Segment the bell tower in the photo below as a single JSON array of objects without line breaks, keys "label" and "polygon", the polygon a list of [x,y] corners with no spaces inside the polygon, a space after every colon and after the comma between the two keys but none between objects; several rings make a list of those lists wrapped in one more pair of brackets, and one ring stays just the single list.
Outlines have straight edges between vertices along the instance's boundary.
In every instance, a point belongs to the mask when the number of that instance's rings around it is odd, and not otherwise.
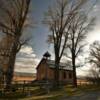
[{"label": "bell tower", "polygon": [[48,52],[44,53],[43,58],[46,59],[50,59],[51,56],[49,52],[47,51]]}]

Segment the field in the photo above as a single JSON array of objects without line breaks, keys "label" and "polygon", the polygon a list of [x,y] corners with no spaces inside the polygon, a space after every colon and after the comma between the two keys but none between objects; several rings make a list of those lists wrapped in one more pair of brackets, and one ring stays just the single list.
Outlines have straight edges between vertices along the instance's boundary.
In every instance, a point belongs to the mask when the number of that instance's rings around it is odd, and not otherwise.
[{"label": "field", "polygon": [[98,86],[89,85],[86,85],[82,86],[78,86],[78,88],[74,88],[71,86],[65,86],[62,88],[58,90],[51,90],[48,94],[47,91],[44,89],[42,89],[38,87],[25,87],[27,88],[23,91],[22,89],[18,90],[15,92],[5,93],[1,95],[0,96],[0,100],[79,100],[77,99],[82,100],[90,100],[88,99],[95,100],[100,100],[100,87]]}]

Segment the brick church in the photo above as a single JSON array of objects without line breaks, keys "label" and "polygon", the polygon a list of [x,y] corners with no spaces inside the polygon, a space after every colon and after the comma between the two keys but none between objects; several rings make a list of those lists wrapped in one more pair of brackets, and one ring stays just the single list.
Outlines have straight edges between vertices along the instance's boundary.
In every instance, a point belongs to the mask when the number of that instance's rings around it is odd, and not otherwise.
[{"label": "brick church", "polygon": [[[46,79],[49,80],[53,81],[51,80],[55,80],[55,72],[54,74],[55,70],[54,72],[55,67],[55,63],[54,60],[50,60],[50,56],[51,56],[47,51],[43,56],[43,57],[38,65],[36,69],[37,69],[37,73],[36,78],[38,81]],[[65,63],[60,63],[59,70],[59,81],[62,81],[68,83],[72,83],[73,81],[73,72],[72,67],[69,66]]]}]

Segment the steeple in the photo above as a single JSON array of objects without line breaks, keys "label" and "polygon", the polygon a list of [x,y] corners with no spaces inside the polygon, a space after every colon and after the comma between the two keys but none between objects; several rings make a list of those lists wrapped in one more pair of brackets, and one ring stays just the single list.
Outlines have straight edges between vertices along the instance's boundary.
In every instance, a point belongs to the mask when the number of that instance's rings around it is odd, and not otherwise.
[{"label": "steeple", "polygon": [[51,57],[50,53],[47,51],[48,52],[44,53],[43,58],[47,59]]}]

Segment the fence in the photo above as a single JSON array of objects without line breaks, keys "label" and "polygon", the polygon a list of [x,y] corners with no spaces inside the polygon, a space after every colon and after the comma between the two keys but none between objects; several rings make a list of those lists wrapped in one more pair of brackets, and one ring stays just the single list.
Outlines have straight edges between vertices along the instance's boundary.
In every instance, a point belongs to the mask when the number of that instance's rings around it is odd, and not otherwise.
[{"label": "fence", "polygon": [[94,85],[95,83],[89,81],[85,81],[81,80],[83,81],[77,81],[77,85]]},{"label": "fence", "polygon": [[[14,81],[12,82],[11,91],[15,92],[13,91],[18,91],[19,90],[23,92],[25,91],[29,91],[34,87],[38,87],[46,89],[48,92],[49,90],[49,89],[53,87],[53,82],[45,81]],[[80,85],[93,85],[94,83],[93,82],[85,81],[77,81],[77,84]],[[3,92],[5,92],[5,84],[2,84],[1,82],[0,86],[0,90]],[[62,85],[62,84],[61,83],[61,85]]]}]

